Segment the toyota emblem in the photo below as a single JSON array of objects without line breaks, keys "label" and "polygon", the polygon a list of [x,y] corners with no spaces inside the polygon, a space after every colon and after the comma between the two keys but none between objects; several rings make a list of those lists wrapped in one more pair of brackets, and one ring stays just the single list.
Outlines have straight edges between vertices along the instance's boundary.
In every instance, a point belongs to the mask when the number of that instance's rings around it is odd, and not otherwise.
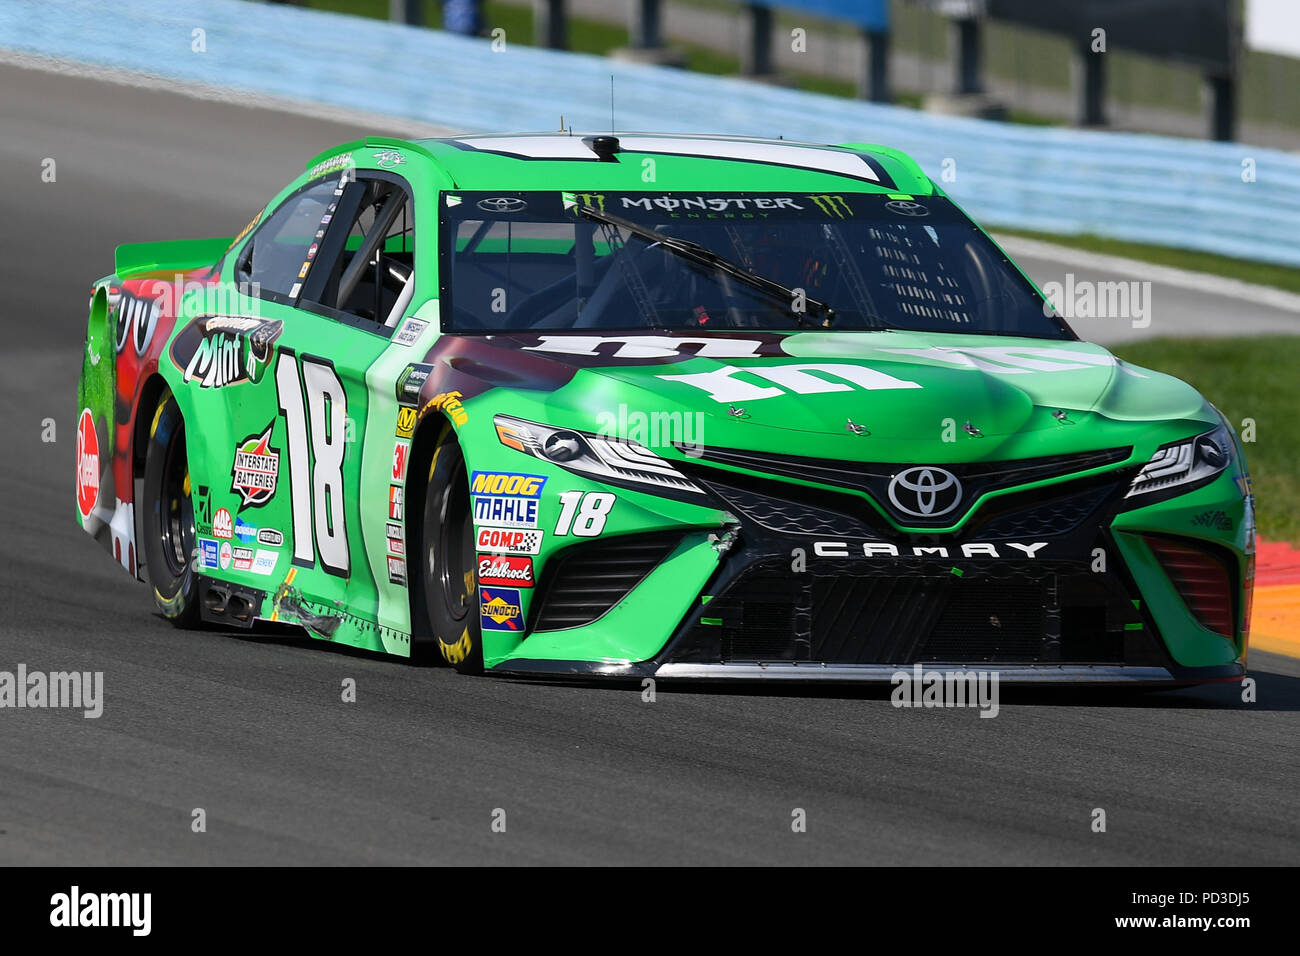
[{"label": "toyota emblem", "polygon": [[495,197],[479,200],[476,204],[479,209],[487,212],[502,213],[513,213],[520,212],[527,208],[527,202],[523,199],[511,197]]},{"label": "toyota emblem", "polygon": [[888,499],[898,510],[913,517],[928,518],[939,517],[955,510],[962,501],[962,486],[955,475],[941,468],[926,466],[916,466],[902,471],[893,477],[888,487]]},{"label": "toyota emblem", "polygon": [[896,214],[911,217],[923,217],[928,216],[929,212],[928,208],[919,203],[903,200],[896,200],[885,203],[885,207]]}]

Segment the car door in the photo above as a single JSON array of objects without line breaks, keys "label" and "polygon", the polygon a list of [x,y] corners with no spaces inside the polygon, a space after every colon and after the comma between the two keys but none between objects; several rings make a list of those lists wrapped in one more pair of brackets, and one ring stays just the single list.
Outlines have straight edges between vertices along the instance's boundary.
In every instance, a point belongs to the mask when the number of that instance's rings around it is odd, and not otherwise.
[{"label": "car door", "polygon": [[196,361],[186,384],[196,391],[206,451],[206,483],[195,490],[201,561],[222,578],[267,592],[263,616],[304,624],[320,636],[392,651],[378,631],[377,571],[388,572],[386,561],[372,567],[362,526],[364,503],[377,495],[362,493],[364,471],[393,470],[394,446],[365,448],[370,398],[366,373],[387,348],[408,303],[413,276],[408,188],[395,177],[344,170],[341,175],[308,183],[287,197],[258,227],[230,265],[229,288],[237,293],[237,306],[205,320],[193,340],[207,343],[208,362]]}]

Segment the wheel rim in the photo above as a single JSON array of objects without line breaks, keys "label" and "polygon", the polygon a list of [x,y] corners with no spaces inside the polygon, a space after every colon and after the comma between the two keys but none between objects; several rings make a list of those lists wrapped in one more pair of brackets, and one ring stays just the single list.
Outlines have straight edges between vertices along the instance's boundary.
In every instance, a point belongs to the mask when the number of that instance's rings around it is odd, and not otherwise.
[{"label": "wheel rim", "polygon": [[184,448],[183,429],[179,427],[169,443],[164,461],[162,484],[159,496],[159,506],[161,513],[160,529],[162,540],[162,554],[172,575],[177,578],[184,573],[195,545],[196,535],[187,461]]},{"label": "wheel rim", "polygon": [[468,487],[463,474],[458,474],[444,494],[440,511],[437,533],[430,545],[428,556],[431,580],[436,581],[445,607],[452,620],[458,623],[468,617],[475,594],[473,566],[475,556],[472,519],[468,508],[457,507],[458,503],[468,500]]}]

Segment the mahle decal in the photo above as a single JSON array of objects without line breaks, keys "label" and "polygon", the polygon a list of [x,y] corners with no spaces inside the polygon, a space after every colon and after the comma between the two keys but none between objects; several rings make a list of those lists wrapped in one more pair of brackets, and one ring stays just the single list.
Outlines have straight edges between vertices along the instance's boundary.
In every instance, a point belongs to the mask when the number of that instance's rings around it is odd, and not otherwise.
[{"label": "mahle decal", "polygon": [[252,435],[241,442],[236,451],[232,468],[232,491],[238,492],[242,498],[241,507],[261,507],[273,498],[276,490],[280,460],[279,451],[269,446],[273,425],[268,425],[262,433]]},{"label": "mahle decal", "polygon": [[283,331],[283,321],[231,316],[206,316],[197,319],[178,334],[171,348],[172,360],[184,372],[183,379],[186,383],[197,381],[202,388],[217,388],[244,382],[260,382],[274,353],[274,345]]}]

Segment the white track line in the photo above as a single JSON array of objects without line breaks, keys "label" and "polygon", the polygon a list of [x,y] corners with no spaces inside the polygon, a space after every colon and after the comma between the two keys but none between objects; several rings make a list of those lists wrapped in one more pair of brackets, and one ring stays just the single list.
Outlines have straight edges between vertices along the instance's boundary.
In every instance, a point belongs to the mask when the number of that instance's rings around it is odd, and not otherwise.
[{"label": "white track line", "polygon": [[1300,313],[1300,295],[1275,288],[1245,282],[1237,279],[1150,263],[1144,261],[1080,250],[1048,242],[1012,236],[994,234],[994,238],[1012,257],[1028,257],[1045,259],[1071,266],[1124,275],[1217,296],[1240,300],[1285,311]]}]

